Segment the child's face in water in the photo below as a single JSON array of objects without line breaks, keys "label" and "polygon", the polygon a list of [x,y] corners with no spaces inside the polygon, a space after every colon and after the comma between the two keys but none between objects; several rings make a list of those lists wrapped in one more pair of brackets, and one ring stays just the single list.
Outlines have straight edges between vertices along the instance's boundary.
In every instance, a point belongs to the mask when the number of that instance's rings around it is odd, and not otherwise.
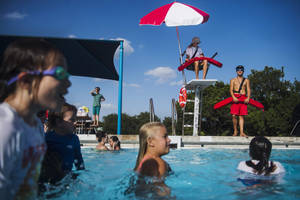
[{"label": "child's face in water", "polygon": [[[37,94],[37,104],[39,104],[43,109],[45,108],[54,111],[59,111],[64,103],[65,103],[65,99],[64,97],[68,92],[67,88],[70,87],[71,83],[70,82],[67,78],[62,80],[58,80],[58,79],[52,76],[43,76],[40,82],[39,88]],[[47,68],[50,69],[54,67],[54,66]],[[66,70],[66,67],[63,68]]]},{"label": "child's face in water", "polygon": [[169,153],[169,149],[170,141],[171,141],[168,136],[167,131],[165,127],[159,127],[154,136],[152,141],[155,146],[155,148],[158,154],[160,155],[164,155],[168,153]]}]

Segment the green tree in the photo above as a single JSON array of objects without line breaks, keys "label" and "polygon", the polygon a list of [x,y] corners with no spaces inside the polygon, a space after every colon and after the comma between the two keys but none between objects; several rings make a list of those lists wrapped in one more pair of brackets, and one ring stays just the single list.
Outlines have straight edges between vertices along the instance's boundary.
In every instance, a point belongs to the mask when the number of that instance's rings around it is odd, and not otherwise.
[{"label": "green tree", "polygon": [[164,124],[166,128],[169,135],[173,134],[172,133],[172,118],[170,117],[165,117],[162,123]]},{"label": "green tree", "polygon": [[266,135],[287,136],[291,130],[292,126],[292,112],[296,105],[300,103],[300,95],[299,82],[296,80],[292,83],[289,81],[284,80],[284,69],[282,66],[281,70],[266,66],[263,71],[251,70],[251,73],[248,78],[249,78],[251,84],[252,94],[252,98],[253,98],[261,102],[265,107],[265,112],[260,112],[251,108],[251,111],[247,119],[251,125],[249,127],[247,124],[247,131],[254,134]]},{"label": "green tree", "polygon": [[[138,115],[131,116],[125,113],[122,114],[122,121],[121,134],[138,134],[139,132],[139,128],[144,124],[150,121],[150,113],[148,112],[142,112]],[[103,129],[106,133],[113,134],[117,134],[117,129],[118,115],[116,114],[110,114],[108,115],[103,117],[103,125],[104,123]],[[160,121],[160,119],[155,115],[154,119],[156,120],[154,121]]]},{"label": "green tree", "polygon": [[[137,122],[135,118],[130,116],[125,113],[123,113],[122,116],[122,121],[121,134],[137,134],[136,129],[137,129],[136,124]],[[103,127],[104,132],[111,134],[117,134],[117,130],[118,116],[117,114],[109,114],[111,115],[104,116],[103,119],[104,126]]]}]

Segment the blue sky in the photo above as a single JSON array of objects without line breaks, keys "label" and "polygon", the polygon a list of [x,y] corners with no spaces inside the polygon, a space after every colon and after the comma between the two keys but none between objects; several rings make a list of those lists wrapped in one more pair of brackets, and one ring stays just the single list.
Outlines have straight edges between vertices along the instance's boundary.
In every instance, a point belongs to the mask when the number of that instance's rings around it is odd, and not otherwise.
[{"label": "blue sky", "polygon": [[[149,110],[149,99],[153,97],[155,112],[159,117],[171,116],[171,100],[178,97],[179,90],[181,86],[182,76],[177,70],[179,62],[176,28],[163,26],[138,26],[140,18],[155,9],[173,1],[161,0],[98,0],[93,1],[85,0],[45,0],[41,1],[23,0],[0,0],[0,34],[37,36],[70,37],[93,39],[121,39],[125,40],[123,100],[123,112],[133,115]],[[194,26],[179,27],[181,45],[184,50],[194,36],[199,36],[202,42],[200,45],[206,56],[211,56],[214,52],[218,52],[217,60],[223,63],[223,68],[211,67],[208,73],[207,79],[215,79],[228,83],[235,75],[235,66],[241,64],[246,67],[245,75],[249,74],[251,69],[262,70],[266,65],[278,68],[285,66],[286,79],[291,81],[295,79],[300,80],[300,1],[296,0],[183,0],[179,2],[193,5],[211,15],[207,23]],[[106,99],[102,105],[101,116],[117,112],[118,106],[118,81],[79,77],[71,77],[72,85],[67,96],[67,101],[78,106],[86,106],[91,108],[92,98],[89,93],[95,86],[100,86]],[[188,81],[195,77],[194,73],[186,72]],[[116,55],[115,62],[118,71],[119,62]]]}]

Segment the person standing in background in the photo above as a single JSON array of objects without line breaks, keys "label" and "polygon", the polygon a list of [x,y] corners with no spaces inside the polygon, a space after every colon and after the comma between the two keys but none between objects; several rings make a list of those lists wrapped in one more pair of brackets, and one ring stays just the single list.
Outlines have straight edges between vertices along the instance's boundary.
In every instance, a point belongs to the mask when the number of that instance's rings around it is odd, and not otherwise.
[{"label": "person standing in background", "polygon": [[101,101],[105,101],[104,95],[100,94],[100,87],[96,87],[95,89],[90,92],[90,94],[94,97],[93,104],[93,124],[94,126],[98,126],[99,124],[99,117],[101,106]]},{"label": "person standing in background", "polygon": [[234,102],[231,106],[231,112],[233,124],[234,133],[233,136],[237,136],[238,135],[238,131],[237,127],[238,123],[237,116],[239,117],[240,137],[241,136],[247,137],[247,136],[244,132],[244,116],[248,115],[247,106],[249,102],[251,95],[250,83],[249,79],[243,77],[244,71],[244,66],[240,65],[239,64],[236,68],[237,77],[231,79],[230,84],[230,93],[232,97]]}]

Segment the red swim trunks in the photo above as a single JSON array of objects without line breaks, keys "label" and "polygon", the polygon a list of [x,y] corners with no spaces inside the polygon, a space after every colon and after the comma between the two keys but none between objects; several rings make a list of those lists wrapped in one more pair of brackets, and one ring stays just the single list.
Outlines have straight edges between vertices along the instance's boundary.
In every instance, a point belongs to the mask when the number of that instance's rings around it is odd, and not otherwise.
[{"label": "red swim trunks", "polygon": [[235,95],[238,99],[239,100],[243,101],[241,102],[235,103],[233,102],[231,106],[231,111],[229,112],[233,115],[241,116],[248,115],[247,106],[248,105],[242,102],[247,98],[246,95],[242,95],[236,94]]}]

